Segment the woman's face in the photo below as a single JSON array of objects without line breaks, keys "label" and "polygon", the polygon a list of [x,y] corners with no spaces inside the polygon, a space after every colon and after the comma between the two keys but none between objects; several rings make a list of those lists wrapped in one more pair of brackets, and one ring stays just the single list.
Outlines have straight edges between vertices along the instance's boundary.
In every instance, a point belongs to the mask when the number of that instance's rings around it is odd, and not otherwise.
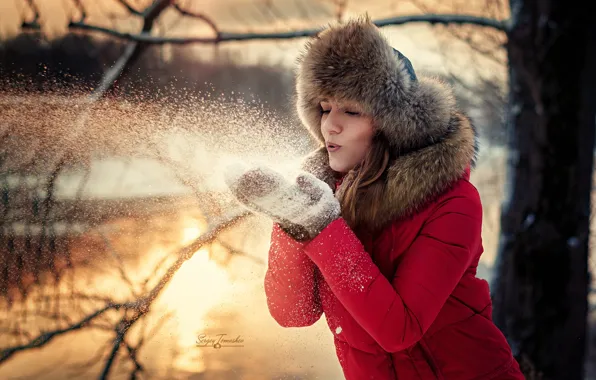
[{"label": "woman's face", "polygon": [[372,117],[363,113],[362,109],[357,103],[351,102],[339,102],[333,99],[325,99],[319,103],[322,110],[321,127],[321,131],[325,141],[329,156],[330,167],[334,170],[341,173],[346,173],[363,160],[372,143],[374,132]]}]

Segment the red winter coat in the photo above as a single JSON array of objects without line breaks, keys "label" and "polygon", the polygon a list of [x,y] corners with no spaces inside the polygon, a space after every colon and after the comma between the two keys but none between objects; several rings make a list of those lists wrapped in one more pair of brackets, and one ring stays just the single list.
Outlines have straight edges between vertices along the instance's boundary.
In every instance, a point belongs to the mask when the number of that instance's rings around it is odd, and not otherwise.
[{"label": "red winter coat", "polygon": [[[307,327],[318,321],[323,312],[333,335],[338,358],[347,380],[472,379],[524,379],[504,336],[491,319],[492,309],[488,283],[476,277],[476,269],[483,250],[481,239],[482,207],[477,189],[469,183],[469,168],[446,190],[408,217],[397,218],[386,226],[377,236],[357,236],[342,218],[331,223],[312,241],[305,243],[296,242],[278,226],[274,225],[264,285],[270,314],[282,327]],[[405,167],[406,175],[416,176],[424,173],[416,170],[409,173]]]}]

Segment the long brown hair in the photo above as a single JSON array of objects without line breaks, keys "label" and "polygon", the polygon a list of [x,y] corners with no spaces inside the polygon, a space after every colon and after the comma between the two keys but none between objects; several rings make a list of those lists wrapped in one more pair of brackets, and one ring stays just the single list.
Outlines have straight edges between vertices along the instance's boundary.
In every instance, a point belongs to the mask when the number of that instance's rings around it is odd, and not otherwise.
[{"label": "long brown hair", "polygon": [[[337,197],[341,205],[342,216],[351,228],[356,229],[364,229],[369,230],[373,227],[371,222],[375,220],[382,206],[382,199],[385,189],[385,185],[387,170],[392,159],[390,152],[388,140],[381,134],[377,133],[374,137],[370,148],[362,161],[354,168],[347,173],[342,182],[337,194]],[[367,207],[360,207],[365,203]]]}]

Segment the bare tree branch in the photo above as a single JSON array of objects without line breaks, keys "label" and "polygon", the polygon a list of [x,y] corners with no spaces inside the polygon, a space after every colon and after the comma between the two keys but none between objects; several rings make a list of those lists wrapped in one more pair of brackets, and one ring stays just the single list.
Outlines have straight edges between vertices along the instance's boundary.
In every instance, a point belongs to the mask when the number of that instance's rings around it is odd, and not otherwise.
[{"label": "bare tree branch", "polygon": [[474,51],[496,63],[502,65],[506,64],[506,60],[498,57],[495,52],[498,49],[503,47],[503,44],[499,44],[498,46],[495,46],[494,42],[485,47],[486,43],[479,43],[473,40],[470,34],[465,35],[461,32],[453,29],[447,28],[446,30],[452,37],[457,39],[465,43]]},{"label": "bare tree branch", "polygon": [[200,13],[195,12],[185,9],[182,8],[178,3],[174,3],[173,6],[181,15],[190,17],[201,20],[208,24],[215,33],[217,35],[219,34],[219,30],[217,26],[214,21],[205,15]]},{"label": "bare tree branch", "polygon": [[170,257],[170,254],[165,254],[157,263],[154,267],[154,268],[149,274],[142,282],[141,280],[141,285],[142,289],[146,288],[148,283],[155,278],[155,273],[158,273],[159,268],[161,268]]},{"label": "bare tree branch", "polygon": [[237,215],[224,222],[218,224],[213,228],[209,230],[206,234],[202,235],[189,245],[181,249],[178,253],[178,259],[171,265],[158,283],[143,300],[140,308],[136,309],[134,315],[131,317],[124,316],[116,328],[117,335],[114,340],[113,348],[108,358],[100,379],[106,379],[109,374],[112,365],[124,339],[125,334],[132,326],[135,323],[148,312],[153,301],[154,301],[184,262],[191,258],[201,247],[213,241],[222,230],[229,227],[249,214],[246,212]]},{"label": "bare tree branch", "polygon": [[234,225],[249,215],[251,214],[248,211],[236,214],[231,217],[224,217],[223,221],[217,224],[190,244],[182,248],[177,254],[178,258],[168,269],[157,285],[148,295],[148,299],[152,301],[156,298],[183,263],[193,256],[201,247],[214,241],[220,233]]},{"label": "bare tree branch", "polygon": [[[125,47],[124,52],[110,69],[106,71],[101,80],[84,102],[84,107],[82,112],[75,121],[73,128],[69,129],[68,139],[73,140],[81,133],[85,126],[89,117],[91,105],[100,98],[113,86],[115,82],[134,62],[148,45],[138,41],[133,41]],[[163,11],[172,4],[173,0],[156,0],[141,13],[144,21],[141,33],[150,33],[156,20]],[[48,183],[53,184],[57,174],[66,163],[69,153],[67,149],[70,144],[65,143],[61,149],[56,152],[50,164],[50,170],[51,174]],[[34,0],[28,0],[28,5],[35,15],[33,21],[23,23],[23,27],[28,27],[39,30],[39,10],[36,6]],[[45,227],[49,220],[49,216],[50,206],[53,202],[51,188],[49,188],[44,203],[46,210],[44,217],[43,232],[45,235]],[[80,0],[75,1],[81,13],[81,17],[80,21],[71,21],[70,24],[84,24],[85,11]],[[45,236],[43,234],[38,249],[42,248]]]},{"label": "bare tree branch", "polygon": [[[290,39],[314,36],[322,30],[321,28],[285,32],[271,33],[238,33],[218,32],[215,37],[173,37],[155,36],[145,32],[136,34],[134,33],[122,32],[112,29],[80,22],[70,22],[68,27],[74,30],[82,30],[93,31],[107,34],[120,39],[149,44],[214,44],[226,42],[252,40],[285,39]],[[509,24],[508,20],[499,20],[468,15],[454,14],[424,14],[422,15],[400,16],[391,18],[381,19],[373,22],[379,27],[408,24],[409,23],[452,24],[462,25],[466,24],[492,28],[501,31],[506,31]]]},{"label": "bare tree branch", "polygon": [[[124,52],[110,69],[106,71],[101,80],[84,102],[84,107],[81,114],[76,119],[73,128],[69,128],[69,133],[66,137],[72,141],[81,133],[85,126],[90,115],[90,109],[92,104],[103,96],[114,84],[119,77],[132,65],[142,52],[148,45],[138,41],[133,41],[125,47]],[[150,33],[156,20],[163,11],[172,4],[173,0],[156,0],[141,13],[144,21],[141,33]],[[52,186],[57,174],[66,163],[69,154],[67,146],[71,144],[65,143],[61,149],[56,152],[50,164],[50,170],[51,174],[48,182],[49,186]],[[53,203],[52,188],[48,189],[44,205],[46,212],[43,219],[42,234],[39,244],[38,250],[42,249],[45,238],[45,227],[49,220],[50,207]],[[33,22],[24,22],[23,27],[30,27],[35,29],[39,29],[39,11],[33,0],[28,0],[28,4],[35,15]],[[81,13],[81,17],[80,21],[71,21],[70,24],[84,24],[85,12],[81,2],[77,0],[76,3]],[[40,254],[37,254],[35,260],[39,260]]]},{"label": "bare tree branch", "polygon": [[221,232],[232,227],[251,213],[247,211],[239,213],[234,213],[213,224],[210,229],[187,246],[181,248],[177,253],[177,259],[167,270],[153,289],[145,296],[134,301],[121,303],[108,302],[108,304],[67,327],[43,333],[36,338],[25,344],[11,347],[0,351],[0,363],[5,362],[17,353],[30,349],[43,347],[56,337],[83,328],[108,311],[124,309],[133,311],[133,317],[124,316],[116,328],[117,335],[114,340],[113,348],[103,373],[107,376],[122,342],[124,336],[131,326],[149,311],[152,304],[185,261],[191,258],[201,247],[214,241]]},{"label": "bare tree branch", "polygon": [[0,351],[0,364],[11,358],[15,354],[22,351],[30,349],[43,347],[56,337],[82,328],[89,324],[93,320],[107,311],[113,309],[128,308],[136,306],[135,303],[119,303],[115,304],[109,304],[85,317],[78,322],[69,326],[69,327],[63,329],[59,329],[49,332],[40,334],[38,337],[26,344],[8,348]]},{"label": "bare tree branch", "polygon": [[[70,374],[69,372],[70,377],[83,377],[97,362],[101,360],[104,355],[105,351],[111,346],[111,342],[106,341],[96,349],[94,354],[89,358],[74,365],[75,369],[71,369]],[[106,330],[105,325],[98,328],[102,330]],[[90,325],[90,327],[99,327],[94,325]],[[89,375],[85,377],[90,377]]]},{"label": "bare tree branch", "polygon": [[[137,59],[146,46],[145,42],[132,39],[127,39],[133,42],[127,45],[124,52],[116,62],[104,75],[99,85],[95,88],[90,96],[90,101],[94,101],[102,97],[105,93],[131,64]],[[149,34],[153,27],[155,21],[164,10],[170,5],[173,0],[155,0],[152,4],[144,10],[141,14],[144,20],[141,34]],[[84,23],[71,21],[68,28],[72,28],[75,25],[87,25]]]},{"label": "bare tree branch", "polygon": [[133,347],[128,342],[124,341],[124,343],[127,349],[129,358],[130,358],[133,363],[134,367],[131,373],[130,379],[133,380],[137,378],[137,373],[140,372],[144,371],[144,367],[139,363],[137,356],[138,349],[141,347],[137,346]]},{"label": "bare tree branch", "polygon": [[[80,300],[101,302],[107,304],[114,300],[105,296],[86,293],[74,291],[70,293],[71,297],[76,298]],[[31,300],[31,302],[47,302],[50,296],[40,296]]]},{"label": "bare tree branch", "polygon": [[27,339],[31,339],[32,337],[30,333],[26,331],[19,328],[0,328],[0,334],[9,336],[13,336],[19,338],[24,336]]},{"label": "bare tree branch", "polygon": [[133,283],[126,273],[124,267],[124,263],[120,255],[114,248],[109,240],[102,231],[99,232],[108,250],[116,261],[119,272],[122,279],[129,287],[129,289],[133,296],[137,296],[135,289],[135,287]]},{"label": "bare tree branch", "polygon": [[82,22],[86,17],[87,16],[86,11],[82,3],[82,0],[74,0],[77,10],[78,9],[80,13],[80,21]]},{"label": "bare tree branch", "polygon": [[123,317],[116,327],[116,336],[114,339],[111,350],[99,379],[104,380],[108,378],[111,369],[117,355],[119,351],[120,347],[124,340],[124,337],[129,328],[140,316],[137,312],[138,317],[130,321],[127,317]]},{"label": "bare tree branch", "polygon": [[103,95],[113,84],[120,76],[124,70],[129,64],[133,57],[137,51],[138,47],[138,42],[133,42],[126,47],[124,52],[110,69],[106,71],[99,85],[93,91],[91,95],[91,100],[95,100],[101,98]]},{"label": "bare tree branch", "polygon": [[[80,21],[71,21],[68,26],[72,30],[92,31],[109,35],[119,39],[145,44],[215,44],[234,41],[278,39],[290,39],[308,37],[315,35],[320,32],[322,28],[273,33],[243,33],[221,32],[213,20],[202,14],[185,9],[171,0],[157,0],[143,12],[137,11],[124,0],[117,0],[132,13],[143,17],[145,21],[141,33],[122,32],[117,30],[90,24]],[[155,36],[150,33],[154,22],[161,12],[171,5],[181,14],[199,19],[207,23],[215,33],[215,37],[173,37]],[[379,27],[412,23],[424,23],[450,25],[472,25],[492,28],[499,31],[506,32],[509,26],[509,20],[499,20],[490,18],[458,14],[428,14],[400,16],[373,21]],[[120,59],[105,76],[105,80],[95,91],[101,93],[107,89],[104,83],[110,83],[116,80],[131,59],[137,55],[138,46],[133,44],[125,52]],[[337,0],[337,17],[341,19],[348,0]],[[23,22],[22,28],[40,29],[36,19],[32,22]]]},{"label": "bare tree branch", "polygon": [[509,23],[509,20],[498,20],[489,18],[458,14],[422,14],[424,15],[401,16],[379,20],[374,22],[378,27],[394,25],[399,25],[418,22],[434,24],[466,24],[492,28],[501,31],[507,31]]},{"label": "bare tree branch", "polygon": [[133,7],[125,0],[117,0],[117,2],[124,6],[131,14],[138,16],[142,16],[144,15],[143,12],[137,10]]},{"label": "bare tree branch", "polygon": [[44,189],[45,197],[42,203],[44,212],[42,218],[42,224],[41,233],[37,244],[37,248],[33,266],[33,272],[36,277],[36,281],[39,281],[40,262],[44,254],[43,249],[47,239],[52,237],[52,230],[50,216],[51,211],[55,203],[55,197],[56,183],[59,173],[64,169],[66,162],[66,156],[63,155],[55,166],[50,174]]},{"label": "bare tree branch", "polygon": [[[486,57],[496,63],[501,64],[505,64],[505,61],[496,55],[495,50],[503,47],[504,43],[495,39],[499,38],[504,39],[499,33],[483,33],[484,40],[481,44],[472,39],[471,33],[465,33],[465,30],[450,28],[454,24],[449,24],[444,30],[451,36],[465,43],[474,51]],[[424,13],[427,14],[431,13],[431,9],[424,2],[417,0],[411,0],[409,1]],[[501,12],[490,12],[489,8],[488,13],[488,14],[503,13]],[[460,12],[460,7],[456,6],[455,11]],[[492,8],[490,2],[487,3],[488,7]],[[495,5],[499,8],[498,0]],[[491,39],[490,43],[486,43],[488,39]],[[499,17],[491,15],[490,17]]]},{"label": "bare tree branch", "polygon": [[222,240],[217,240],[217,243],[227,250],[231,255],[240,256],[245,257],[259,264],[264,265],[266,264],[264,260],[260,258],[239,250],[226,243]]},{"label": "bare tree branch", "polygon": [[[28,6],[33,13],[34,17],[32,21],[25,21],[22,22],[22,28],[40,29],[39,18],[40,18],[40,14],[39,9],[33,0],[26,0],[26,2]],[[23,17],[24,20],[27,18]]]}]

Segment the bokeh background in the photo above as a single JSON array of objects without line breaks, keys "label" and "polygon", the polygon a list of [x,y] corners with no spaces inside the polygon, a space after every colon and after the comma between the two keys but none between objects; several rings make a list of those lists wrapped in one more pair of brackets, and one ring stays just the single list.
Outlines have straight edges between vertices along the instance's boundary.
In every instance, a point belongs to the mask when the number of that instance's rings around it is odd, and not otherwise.
[{"label": "bokeh background", "polygon": [[[500,20],[510,17],[508,4],[500,0],[451,1],[417,0],[398,1],[272,0],[166,1],[152,22],[146,12],[159,3],[143,0],[4,0],[0,5],[0,346],[0,379],[150,378],[155,379],[343,379],[324,317],[311,327],[283,329],[268,314],[263,288],[271,223],[265,219],[243,213],[226,192],[221,176],[222,166],[235,160],[264,162],[284,168],[294,165],[316,145],[297,120],[293,104],[294,64],[307,38],[259,38],[252,33],[275,34],[320,28],[330,22],[368,13],[374,20],[412,15],[457,14]],[[506,34],[494,28],[468,24],[420,21],[382,27],[389,41],[412,61],[417,73],[438,76],[453,85],[461,108],[471,115],[481,134],[480,157],[471,179],[480,191],[484,207],[483,254],[478,276],[491,280],[498,245],[500,209],[506,186],[505,106],[507,91]],[[196,342],[200,334],[215,337],[242,338],[242,347],[197,347]],[[132,42],[127,33],[138,35],[142,30],[147,40],[163,38],[175,43]],[[245,36],[239,41],[226,41],[225,36]]]}]

